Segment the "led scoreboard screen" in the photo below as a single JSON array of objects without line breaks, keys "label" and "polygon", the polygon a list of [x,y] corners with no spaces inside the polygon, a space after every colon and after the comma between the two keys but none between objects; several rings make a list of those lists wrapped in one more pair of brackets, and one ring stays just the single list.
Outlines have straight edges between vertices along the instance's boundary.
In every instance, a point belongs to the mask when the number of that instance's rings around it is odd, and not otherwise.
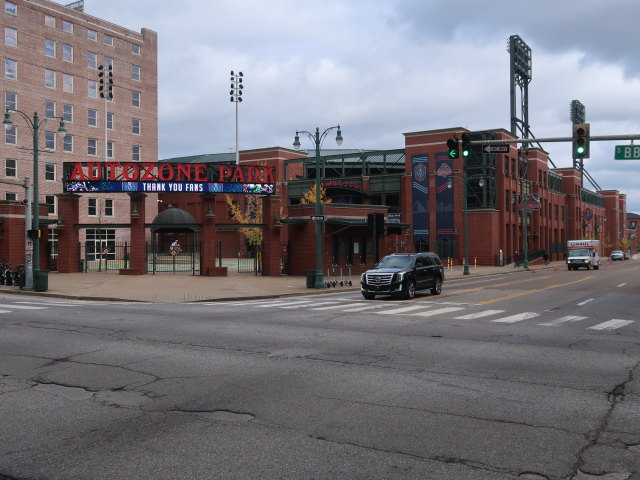
[{"label": "led scoreboard screen", "polygon": [[269,195],[275,193],[275,166],[213,164],[125,162],[64,162],[63,167],[63,191],[77,193],[87,192],[96,193],[127,192],[156,193],[224,193]]}]

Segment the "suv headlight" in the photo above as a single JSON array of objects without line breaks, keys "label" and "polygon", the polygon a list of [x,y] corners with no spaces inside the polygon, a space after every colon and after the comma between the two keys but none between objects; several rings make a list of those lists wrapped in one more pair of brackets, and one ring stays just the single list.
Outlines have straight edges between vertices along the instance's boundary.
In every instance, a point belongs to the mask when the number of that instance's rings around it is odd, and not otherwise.
[{"label": "suv headlight", "polygon": [[366,283],[366,273],[362,273],[361,276],[361,283]]},{"label": "suv headlight", "polygon": [[404,273],[401,272],[399,273],[394,274],[394,282],[402,282],[404,278]]}]

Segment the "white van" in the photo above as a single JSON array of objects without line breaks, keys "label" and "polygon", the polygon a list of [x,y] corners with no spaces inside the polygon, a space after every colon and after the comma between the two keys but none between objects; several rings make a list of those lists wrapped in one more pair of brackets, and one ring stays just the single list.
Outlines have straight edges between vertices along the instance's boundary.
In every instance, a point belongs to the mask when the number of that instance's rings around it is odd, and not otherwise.
[{"label": "white van", "polygon": [[567,244],[568,252],[567,264],[568,270],[583,268],[589,270],[592,268],[598,270],[600,265],[600,258],[599,254],[600,244],[600,240],[569,240]]}]

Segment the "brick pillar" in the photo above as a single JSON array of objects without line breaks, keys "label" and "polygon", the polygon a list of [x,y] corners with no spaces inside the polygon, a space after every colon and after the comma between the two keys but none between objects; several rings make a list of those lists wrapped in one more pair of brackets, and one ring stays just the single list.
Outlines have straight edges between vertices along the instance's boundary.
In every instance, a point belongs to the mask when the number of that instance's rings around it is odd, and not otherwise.
[{"label": "brick pillar", "polygon": [[201,275],[210,276],[227,276],[227,267],[216,267],[217,247],[217,232],[215,223],[214,202],[215,196],[211,194],[202,194],[200,218],[202,219],[202,229],[200,235],[201,250],[200,253],[200,269]]},{"label": "brick pillar", "polygon": [[79,203],[80,195],[71,193],[65,193],[63,194],[58,194],[58,225],[56,229],[58,236],[58,255],[57,264],[58,272],[63,273],[73,273],[82,271],[80,264],[80,254],[79,231],[75,226],[79,221]]},{"label": "brick pillar", "polygon": [[281,248],[280,235],[281,225],[275,221],[279,205],[280,196],[263,196],[263,222],[265,226],[263,230],[263,246],[262,250],[263,260],[263,276],[279,276],[281,273]]},{"label": "brick pillar", "polygon": [[120,269],[120,274],[138,275],[142,275],[146,273],[146,255],[145,232],[145,200],[147,195],[143,193],[129,193],[130,199],[130,232],[131,244],[129,252],[130,258],[130,269]]}]

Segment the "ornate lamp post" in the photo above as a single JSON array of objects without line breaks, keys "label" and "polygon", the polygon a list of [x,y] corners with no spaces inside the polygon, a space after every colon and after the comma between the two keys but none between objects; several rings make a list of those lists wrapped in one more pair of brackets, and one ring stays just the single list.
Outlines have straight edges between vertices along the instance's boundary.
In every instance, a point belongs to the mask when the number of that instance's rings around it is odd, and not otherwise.
[{"label": "ornate lamp post", "polygon": [[[296,131],[296,133],[293,145],[296,150],[300,150],[300,145],[299,134],[305,134],[310,140],[315,142],[316,157],[315,158],[315,188],[316,192],[315,211],[316,217],[321,217],[323,209],[321,198],[321,188],[320,147],[323,140],[331,130],[337,129],[336,143],[339,147],[343,142],[343,138],[341,134],[340,124],[326,129],[321,135],[317,127],[314,135],[307,131]],[[324,287],[322,272],[322,239],[323,221],[316,220],[315,232],[316,236],[316,269],[314,277],[314,288],[320,289]]]},{"label": "ornate lamp post", "polygon": [[[42,122],[35,111],[32,119],[22,111],[11,109],[6,109],[3,124],[6,129],[12,127],[13,123],[11,119],[10,112],[15,112],[22,116],[32,131],[33,144],[31,149],[33,156],[33,198],[32,202],[33,216],[33,229],[35,233],[33,240],[33,265],[32,270],[33,286],[38,291],[38,281],[41,277],[40,272],[40,257],[39,244],[40,232],[39,209],[39,132],[40,128],[44,126],[49,118],[45,118]],[[61,120],[57,132],[62,135],[67,133],[64,123],[63,117],[50,117]],[[25,287],[30,288],[26,283]],[[26,267],[29,268],[28,261]]]}]

